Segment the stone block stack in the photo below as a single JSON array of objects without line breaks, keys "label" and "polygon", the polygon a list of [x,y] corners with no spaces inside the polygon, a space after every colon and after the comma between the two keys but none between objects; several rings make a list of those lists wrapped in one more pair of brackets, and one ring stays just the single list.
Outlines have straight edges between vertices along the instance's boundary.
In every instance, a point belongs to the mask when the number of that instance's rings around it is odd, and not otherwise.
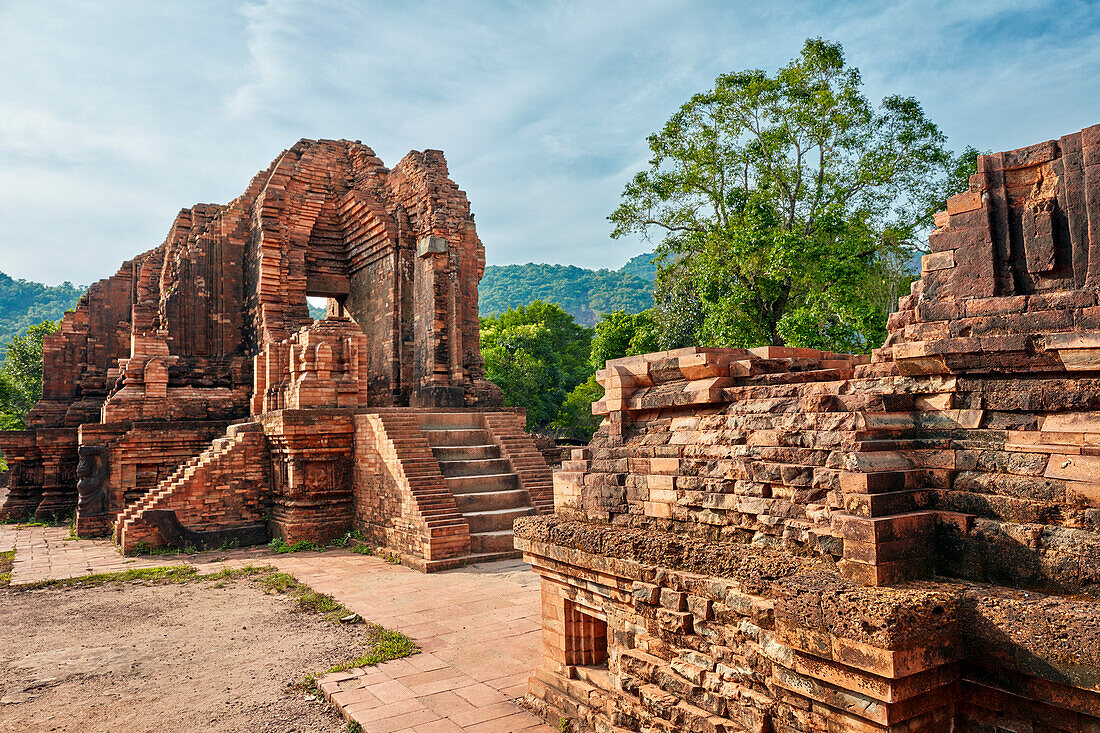
[{"label": "stone block stack", "polygon": [[543,580],[544,661],[531,680],[529,701],[555,718],[566,717],[576,731],[751,731],[755,732],[1100,731],[1100,463],[1100,176],[1100,126],[1021,150],[981,157],[968,191],[951,199],[937,219],[921,276],[889,320],[889,339],[868,358],[789,348],[680,350],[613,361],[597,376],[606,393],[593,410],[605,418],[596,436],[555,474],[555,515],[520,519],[516,542]]}]

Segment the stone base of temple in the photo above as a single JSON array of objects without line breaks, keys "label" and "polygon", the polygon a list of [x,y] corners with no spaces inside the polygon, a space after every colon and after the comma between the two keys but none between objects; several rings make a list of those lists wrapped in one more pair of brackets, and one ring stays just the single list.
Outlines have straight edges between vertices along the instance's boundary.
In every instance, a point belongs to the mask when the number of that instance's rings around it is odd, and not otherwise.
[{"label": "stone base of temple", "polygon": [[[111,512],[104,516],[76,517],[79,536],[101,536],[112,533],[126,554],[178,542],[184,537],[241,536],[259,542],[275,536],[287,543],[310,542],[321,546],[351,533],[401,558],[403,563],[427,573],[473,562],[520,556],[513,544],[512,523],[518,518],[552,511],[552,477],[540,450],[525,432],[522,412],[408,408],[352,409],[351,408],[278,409],[232,425],[188,422],[135,425],[123,423],[87,425],[79,429],[82,443],[101,446],[114,470],[101,488]],[[258,537],[255,527],[266,524],[267,536]],[[163,527],[174,528],[166,538]]]},{"label": "stone base of temple", "polygon": [[750,731],[754,733],[826,731],[878,732],[1039,730],[1068,731],[1100,730],[1100,671],[1072,659],[1074,649],[1094,648],[1100,633],[1100,610],[1093,601],[960,582],[930,581],[893,588],[862,587],[842,579],[830,562],[804,554],[539,516],[517,523],[517,545],[542,579],[544,662],[530,681],[528,702],[553,722],[568,719],[574,731]]},{"label": "stone base of temple", "polygon": [[77,516],[75,526],[75,533],[80,539],[106,537],[111,535],[113,524],[113,519],[109,514],[89,517]]}]

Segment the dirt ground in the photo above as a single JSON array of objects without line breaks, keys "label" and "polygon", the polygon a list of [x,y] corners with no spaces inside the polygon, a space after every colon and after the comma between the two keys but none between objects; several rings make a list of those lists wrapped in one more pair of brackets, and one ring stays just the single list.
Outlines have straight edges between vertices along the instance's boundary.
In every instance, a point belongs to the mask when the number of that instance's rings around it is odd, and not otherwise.
[{"label": "dirt ground", "polygon": [[268,595],[249,579],[157,585],[135,583],[87,588],[58,588],[20,592],[0,588],[0,733],[52,731],[131,733],[201,731],[273,733],[342,731],[344,722],[324,701],[310,701],[292,686],[307,673],[316,673],[362,654],[363,625],[344,626],[325,621],[319,615],[297,612],[295,601],[284,595]]}]

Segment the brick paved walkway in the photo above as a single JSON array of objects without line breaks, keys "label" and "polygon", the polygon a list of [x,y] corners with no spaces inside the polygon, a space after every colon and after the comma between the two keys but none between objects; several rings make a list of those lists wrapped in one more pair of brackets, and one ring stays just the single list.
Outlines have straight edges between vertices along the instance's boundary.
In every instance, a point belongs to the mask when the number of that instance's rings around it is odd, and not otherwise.
[{"label": "brick paved walkway", "polygon": [[272,564],[321,592],[328,593],[366,619],[406,633],[422,647],[422,654],[381,664],[358,675],[337,675],[325,681],[332,698],[369,733],[420,733],[458,731],[484,733],[553,732],[551,728],[512,702],[526,692],[526,680],[536,666],[541,645],[539,579],[519,560],[491,563],[427,575],[371,557],[340,550],[278,555],[265,548],[208,552],[193,556],[122,557],[107,541],[68,540],[68,528],[15,528],[0,526],[0,552],[16,548],[12,584],[140,567],[193,564],[202,572],[249,564]]}]

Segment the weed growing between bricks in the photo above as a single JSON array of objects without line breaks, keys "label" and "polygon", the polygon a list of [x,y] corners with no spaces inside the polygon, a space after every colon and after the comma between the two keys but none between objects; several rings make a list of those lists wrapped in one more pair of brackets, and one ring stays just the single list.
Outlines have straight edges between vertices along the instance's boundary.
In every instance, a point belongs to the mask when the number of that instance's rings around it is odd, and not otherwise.
[{"label": "weed growing between bricks", "polygon": [[26,516],[15,518],[8,518],[0,520],[0,525],[14,525],[16,529],[32,527],[57,527],[68,526],[75,531],[75,516],[71,514],[62,517],[58,517],[41,520],[35,519],[33,512],[25,515]]},{"label": "weed growing between bricks", "polygon": [[0,553],[0,588],[7,587],[10,585],[11,572],[14,564],[15,550]]},{"label": "weed growing between bricks", "polygon": [[298,687],[307,693],[318,694],[317,680],[326,675],[358,668],[374,666],[387,661],[411,656],[420,652],[420,647],[407,636],[399,632],[387,629],[377,624],[368,624],[366,628],[366,638],[364,643],[367,648],[365,653],[345,663],[334,665],[319,674],[308,674],[298,683]]},{"label": "weed growing between bricks", "polygon": [[186,545],[182,547],[168,546],[163,546],[151,547],[144,541],[139,541],[130,552],[126,554],[131,555],[162,556],[178,556],[182,554],[191,555],[197,554],[198,549],[191,545]]}]

